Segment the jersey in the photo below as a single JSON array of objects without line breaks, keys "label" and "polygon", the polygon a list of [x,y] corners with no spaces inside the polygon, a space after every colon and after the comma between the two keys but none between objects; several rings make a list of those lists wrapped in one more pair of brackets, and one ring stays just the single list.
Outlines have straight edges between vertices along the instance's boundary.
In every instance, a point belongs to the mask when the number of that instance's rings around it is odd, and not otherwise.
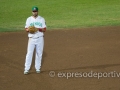
[{"label": "jersey", "polygon": [[[46,28],[46,26],[45,19],[43,17],[39,16],[38,15],[35,19],[33,16],[31,16],[27,18],[25,28],[28,28],[29,26],[33,26],[37,28]],[[45,34],[43,32],[37,31],[37,32],[33,34],[29,33],[28,32],[28,37],[36,38],[39,37],[43,36]]]}]

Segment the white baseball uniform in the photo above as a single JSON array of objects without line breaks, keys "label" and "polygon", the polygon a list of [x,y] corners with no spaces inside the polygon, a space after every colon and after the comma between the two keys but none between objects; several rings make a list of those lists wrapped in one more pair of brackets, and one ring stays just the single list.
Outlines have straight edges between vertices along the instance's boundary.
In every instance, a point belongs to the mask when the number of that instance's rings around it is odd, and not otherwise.
[{"label": "white baseball uniform", "polygon": [[[39,31],[37,31],[37,32],[33,34],[29,33],[28,34],[29,40],[28,41],[28,45],[26,57],[25,64],[25,70],[26,72],[29,71],[29,70],[31,66],[32,60],[34,49],[36,49],[35,62],[35,67],[36,71],[40,71],[42,57],[44,44],[44,33]],[[27,18],[25,28],[28,28],[30,26],[35,26],[37,28],[46,28],[46,26],[44,18],[40,16],[37,16],[37,18],[35,18],[32,16],[31,16]]]}]

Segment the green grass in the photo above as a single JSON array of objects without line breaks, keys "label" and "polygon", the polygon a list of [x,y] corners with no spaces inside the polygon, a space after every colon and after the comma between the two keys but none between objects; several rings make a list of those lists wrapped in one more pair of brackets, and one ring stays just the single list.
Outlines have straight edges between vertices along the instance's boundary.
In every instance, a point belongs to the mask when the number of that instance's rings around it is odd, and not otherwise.
[{"label": "green grass", "polygon": [[31,10],[32,6],[38,6],[39,8],[39,15],[43,16],[45,19],[47,24],[47,28],[50,29],[54,29],[73,28],[77,28],[88,27],[107,26],[115,26],[120,24],[120,4],[120,0],[1,0],[0,3],[1,8],[0,9],[0,31],[11,31],[24,30],[24,27],[27,17],[31,16]]}]

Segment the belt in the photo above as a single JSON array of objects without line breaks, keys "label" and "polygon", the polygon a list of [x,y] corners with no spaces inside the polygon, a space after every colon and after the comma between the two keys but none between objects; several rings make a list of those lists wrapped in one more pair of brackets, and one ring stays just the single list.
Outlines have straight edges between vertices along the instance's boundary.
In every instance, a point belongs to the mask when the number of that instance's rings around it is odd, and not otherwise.
[{"label": "belt", "polygon": [[32,38],[34,37],[28,37],[30,38],[37,39],[41,37]]}]

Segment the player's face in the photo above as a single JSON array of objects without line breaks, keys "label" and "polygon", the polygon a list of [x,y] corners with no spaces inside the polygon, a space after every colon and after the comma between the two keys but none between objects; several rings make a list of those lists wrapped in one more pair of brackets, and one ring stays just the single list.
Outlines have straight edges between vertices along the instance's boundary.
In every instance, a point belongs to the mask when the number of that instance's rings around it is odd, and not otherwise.
[{"label": "player's face", "polygon": [[34,17],[38,16],[38,11],[32,11],[32,13]]}]

